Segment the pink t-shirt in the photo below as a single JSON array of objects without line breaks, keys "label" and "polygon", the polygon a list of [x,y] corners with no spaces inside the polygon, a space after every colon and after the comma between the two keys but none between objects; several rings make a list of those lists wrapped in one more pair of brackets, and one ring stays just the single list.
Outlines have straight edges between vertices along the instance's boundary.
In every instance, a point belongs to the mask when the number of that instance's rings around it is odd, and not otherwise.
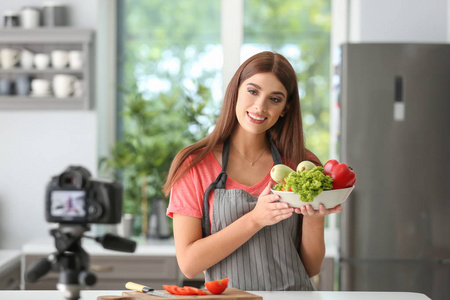
[{"label": "pink t-shirt", "polygon": [[[211,151],[205,158],[192,168],[182,177],[176,182],[171,191],[169,205],[167,211],[168,217],[173,217],[173,213],[177,213],[198,218],[202,218],[204,193],[211,183],[216,180],[222,168]],[[253,186],[249,186],[243,185],[235,181],[231,178],[227,177],[225,189],[242,189],[254,196],[259,196],[271,180],[269,171],[264,178],[260,182]],[[209,195],[208,199],[210,208],[213,208],[214,190],[212,190]],[[192,160],[191,156],[182,164],[190,164]],[[212,220],[212,209],[210,209],[210,220]]]},{"label": "pink t-shirt", "polygon": [[[198,218],[202,218],[203,212],[203,197],[206,190],[213,181],[215,181],[222,168],[211,151],[205,158],[192,168],[182,177],[176,182],[171,191],[169,205],[167,209],[167,214],[170,218],[175,213]],[[260,182],[253,186],[248,186],[238,183],[228,176],[225,187],[227,190],[234,189],[239,189],[244,190],[254,196],[258,197],[271,180],[270,170]],[[209,194],[208,198],[210,210],[209,215],[211,223],[212,221],[212,211],[214,196],[214,189]],[[316,162],[320,162],[318,158],[312,153],[308,151],[307,159]],[[183,163],[183,167],[189,165],[192,161],[192,155]]]}]

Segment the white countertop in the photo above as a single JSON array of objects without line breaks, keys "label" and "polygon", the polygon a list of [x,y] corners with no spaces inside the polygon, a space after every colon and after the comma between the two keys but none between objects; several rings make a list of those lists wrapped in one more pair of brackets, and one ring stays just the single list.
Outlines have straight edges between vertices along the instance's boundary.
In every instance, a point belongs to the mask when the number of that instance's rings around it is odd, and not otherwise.
[{"label": "white countertop", "polygon": [[[134,239],[137,243],[137,247],[135,253],[128,253],[104,249],[101,244],[98,243],[91,239],[83,238],[82,241],[82,247],[91,255],[132,255],[155,256],[175,256],[175,248],[173,238],[165,239]],[[56,252],[54,237],[49,236],[31,240],[22,246],[22,253],[29,255],[47,255]]]},{"label": "white countertop", "polygon": [[[400,292],[317,292],[261,292],[251,291],[251,293],[262,296],[264,300],[347,300],[431,300],[427,296],[418,293]],[[29,300],[43,299],[50,300],[64,300],[63,295],[58,291],[0,291],[0,299]],[[118,296],[122,294],[122,291],[81,291],[81,300],[96,300],[98,296],[113,295]]]},{"label": "white countertop", "polygon": [[[136,251],[132,255],[155,256],[174,256],[176,255],[173,237],[166,239],[155,239],[133,238],[137,243]],[[45,255],[50,254],[56,251],[54,240],[50,235],[46,237],[37,238],[28,242],[22,246],[22,253],[30,255]],[[119,252],[105,249],[98,243],[90,239],[82,238],[82,247],[91,255],[130,255],[130,253]],[[325,257],[337,257],[337,251],[335,247],[327,247]]]},{"label": "white countertop", "polygon": [[8,268],[12,265],[17,263],[20,262],[21,253],[20,250],[0,250],[0,271]]}]

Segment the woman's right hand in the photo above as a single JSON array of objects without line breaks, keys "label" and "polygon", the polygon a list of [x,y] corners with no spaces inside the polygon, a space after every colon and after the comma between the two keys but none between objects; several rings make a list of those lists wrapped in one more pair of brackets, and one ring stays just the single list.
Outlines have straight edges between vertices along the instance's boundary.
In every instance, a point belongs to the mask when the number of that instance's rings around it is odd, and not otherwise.
[{"label": "woman's right hand", "polygon": [[252,221],[256,223],[261,228],[265,226],[272,225],[277,223],[292,216],[294,209],[290,207],[287,203],[277,201],[280,199],[279,195],[271,194],[272,183],[269,183],[263,191],[258,198],[257,204],[253,210],[249,213]]}]

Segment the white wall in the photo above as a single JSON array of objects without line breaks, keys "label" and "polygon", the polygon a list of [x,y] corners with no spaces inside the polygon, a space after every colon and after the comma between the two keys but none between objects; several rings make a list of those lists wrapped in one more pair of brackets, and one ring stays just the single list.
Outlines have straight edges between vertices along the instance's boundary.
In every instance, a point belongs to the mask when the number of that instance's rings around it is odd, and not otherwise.
[{"label": "white wall", "polygon": [[44,204],[45,188],[51,177],[62,172],[69,165],[82,165],[96,173],[97,156],[95,151],[97,142],[96,121],[95,112],[52,112],[44,111],[39,113],[31,112],[0,112],[0,221],[0,241],[3,248],[17,248],[24,242],[34,237],[48,235],[49,224],[45,223]]},{"label": "white wall", "polygon": [[354,42],[414,42],[437,43],[450,43],[450,0],[349,0],[350,6],[350,18],[349,41]]},{"label": "white wall", "polygon": [[[48,236],[49,224],[45,222],[44,207],[44,195],[45,187],[51,176],[58,174],[70,165],[82,165],[88,168],[95,176],[97,172],[97,140],[98,126],[97,113],[93,111],[0,111],[0,249],[20,249],[22,244],[35,237]],[[97,0],[62,0],[69,7],[68,14],[71,26],[96,29],[97,7]],[[19,11],[24,6],[41,6],[44,1],[40,0],[8,0],[0,2],[0,17],[3,24],[3,11],[8,10]]]}]

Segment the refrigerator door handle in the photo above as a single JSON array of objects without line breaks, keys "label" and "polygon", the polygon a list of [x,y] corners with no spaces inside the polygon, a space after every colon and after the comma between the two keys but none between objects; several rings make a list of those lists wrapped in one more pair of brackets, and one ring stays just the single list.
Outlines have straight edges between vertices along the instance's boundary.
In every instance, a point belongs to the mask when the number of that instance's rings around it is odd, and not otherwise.
[{"label": "refrigerator door handle", "polygon": [[395,87],[394,91],[395,91],[394,101],[393,108],[393,115],[394,121],[404,121],[405,117],[405,103],[403,98],[404,94],[404,84],[403,77],[401,76],[395,76],[395,81],[394,83]]}]

